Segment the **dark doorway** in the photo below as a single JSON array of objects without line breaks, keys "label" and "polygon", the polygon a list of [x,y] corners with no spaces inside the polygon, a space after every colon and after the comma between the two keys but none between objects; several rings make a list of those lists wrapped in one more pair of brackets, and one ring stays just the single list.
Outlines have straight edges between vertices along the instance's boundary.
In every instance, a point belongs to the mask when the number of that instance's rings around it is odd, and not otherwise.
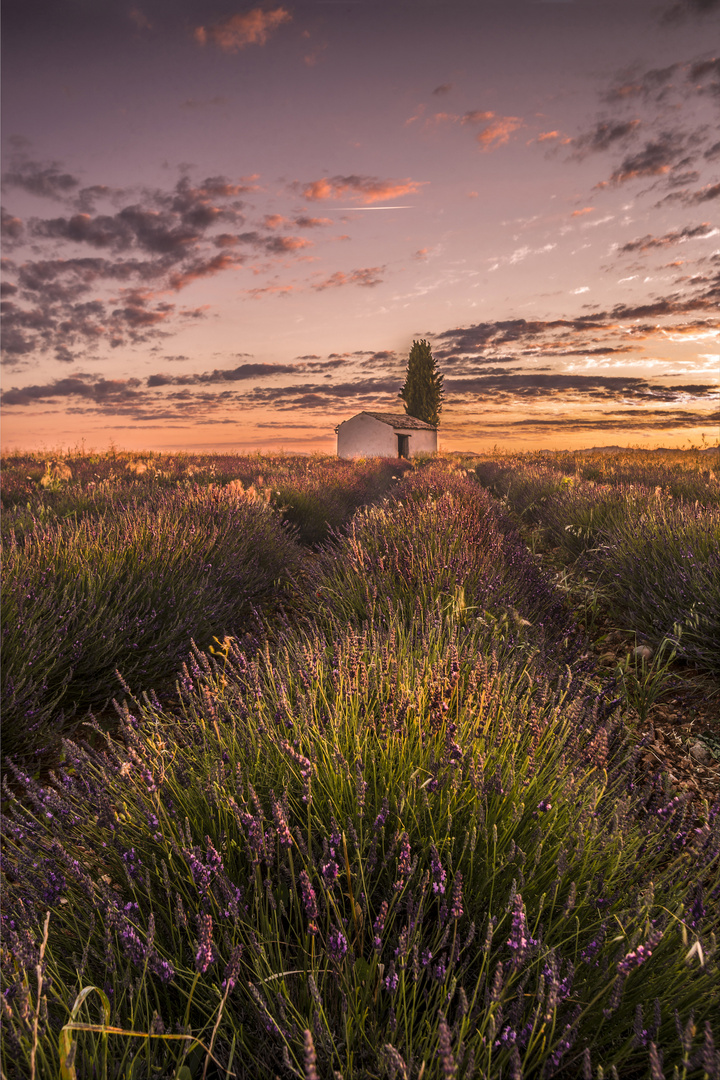
[{"label": "dark doorway", "polygon": [[399,434],[397,435],[398,445],[398,457],[409,459],[409,436]]}]

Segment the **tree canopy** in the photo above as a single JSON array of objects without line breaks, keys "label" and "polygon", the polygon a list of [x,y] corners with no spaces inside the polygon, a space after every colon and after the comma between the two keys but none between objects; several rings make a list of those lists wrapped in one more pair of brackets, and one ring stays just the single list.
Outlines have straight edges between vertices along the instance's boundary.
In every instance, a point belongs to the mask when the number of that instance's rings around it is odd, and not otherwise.
[{"label": "tree canopy", "polygon": [[398,395],[405,401],[405,413],[438,427],[444,393],[443,388],[443,376],[438,372],[436,360],[432,356],[430,346],[426,339],[413,342],[409,355],[405,382]]}]

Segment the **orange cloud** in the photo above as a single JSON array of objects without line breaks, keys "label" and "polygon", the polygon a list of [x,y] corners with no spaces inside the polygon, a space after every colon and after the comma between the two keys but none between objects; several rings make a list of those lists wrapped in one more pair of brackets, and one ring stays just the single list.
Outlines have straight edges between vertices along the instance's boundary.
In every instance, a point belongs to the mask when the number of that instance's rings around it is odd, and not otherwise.
[{"label": "orange cloud", "polygon": [[573,211],[571,215],[572,217],[576,217],[581,216],[593,211],[596,208],[592,207],[585,207],[578,210]]},{"label": "orange cloud", "polygon": [[461,124],[466,124],[477,123],[493,119],[495,117],[495,113],[487,111],[482,111],[474,110],[466,113],[464,115],[461,119]]},{"label": "orange cloud", "polygon": [[324,177],[305,186],[302,190],[303,196],[312,202],[326,199],[338,199],[355,196],[359,196],[363,204],[367,205],[417,192],[424,182],[415,182],[408,178],[402,181],[380,180],[371,177],[351,176],[345,177],[338,176],[331,178]]},{"label": "orange cloud", "polygon": [[476,138],[482,149],[487,151],[508,143],[511,133],[523,125],[521,118],[509,116],[498,116],[492,111],[471,110],[465,113],[460,120],[461,125],[478,124],[487,124],[479,133]]},{"label": "orange cloud", "polygon": [[520,118],[507,116],[496,118],[476,136],[477,141],[484,151],[489,151],[507,143],[512,133],[522,126],[523,122]]},{"label": "orange cloud", "polygon": [[358,285],[366,287],[372,287],[382,282],[381,274],[384,267],[373,267],[354,270],[349,273],[338,271],[322,282],[312,287],[318,291],[333,287],[339,287],[345,285]]},{"label": "orange cloud", "polygon": [[276,238],[271,242],[273,251],[279,250],[286,251],[292,251],[299,250],[308,246],[313,246],[312,241],[302,237],[282,236]]},{"label": "orange cloud", "polygon": [[561,137],[559,131],[551,131],[549,132],[540,133],[537,137],[537,142],[543,142]]},{"label": "orange cloud", "polygon": [[216,256],[204,263],[200,262],[184,271],[176,273],[170,276],[169,283],[170,287],[176,291],[186,287],[196,280],[213,275],[241,264],[241,259],[226,253]]},{"label": "orange cloud", "polygon": [[260,296],[269,294],[286,295],[295,290],[295,287],[291,285],[282,286],[276,285],[278,286],[269,286],[262,288],[244,290],[248,295],[254,299],[258,299]]},{"label": "orange cloud", "polygon": [[298,227],[305,228],[317,227],[334,224],[331,218],[321,217],[310,217],[303,215],[295,218],[295,223]]},{"label": "orange cloud", "polygon": [[201,26],[196,27],[193,33],[194,38],[201,45],[205,45],[209,40],[224,52],[235,52],[250,44],[265,44],[271,32],[284,23],[291,20],[291,14],[285,9],[280,7],[269,12],[258,7],[242,14],[237,14],[209,27]]},{"label": "orange cloud", "polygon": [[287,218],[280,214],[276,213],[277,214],[265,215],[263,222],[266,228],[274,229],[288,222]]},{"label": "orange cloud", "polygon": [[123,323],[132,329],[151,327],[163,322],[174,313],[175,306],[166,302],[161,303],[153,310],[148,310],[147,305],[155,300],[161,294],[150,289],[134,288],[121,290],[121,296],[120,307],[112,311],[113,322]]}]

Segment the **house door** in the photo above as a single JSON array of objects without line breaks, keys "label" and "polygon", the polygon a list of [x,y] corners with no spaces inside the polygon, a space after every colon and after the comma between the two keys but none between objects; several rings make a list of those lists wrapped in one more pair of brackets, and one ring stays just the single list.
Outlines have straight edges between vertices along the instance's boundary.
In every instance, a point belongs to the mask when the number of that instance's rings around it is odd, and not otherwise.
[{"label": "house door", "polygon": [[409,436],[399,434],[397,435],[398,445],[398,457],[403,458],[409,458]]}]

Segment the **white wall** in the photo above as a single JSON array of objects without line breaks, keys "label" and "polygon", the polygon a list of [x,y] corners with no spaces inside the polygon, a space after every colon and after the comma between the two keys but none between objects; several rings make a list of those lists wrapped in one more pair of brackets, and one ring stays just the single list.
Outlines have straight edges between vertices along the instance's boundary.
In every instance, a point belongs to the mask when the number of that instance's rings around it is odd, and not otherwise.
[{"label": "white wall", "polygon": [[438,448],[437,445],[437,432],[433,430],[421,429],[419,430],[412,430],[407,433],[410,435],[409,446],[409,452],[411,457],[421,453],[436,453]]},{"label": "white wall", "polygon": [[397,431],[390,426],[370,416],[360,414],[339,424],[337,436],[337,455],[342,458],[369,457],[377,456],[388,457],[398,457],[397,434],[409,434],[409,453],[411,457],[418,453],[432,453],[437,451],[437,432],[428,429]]}]

